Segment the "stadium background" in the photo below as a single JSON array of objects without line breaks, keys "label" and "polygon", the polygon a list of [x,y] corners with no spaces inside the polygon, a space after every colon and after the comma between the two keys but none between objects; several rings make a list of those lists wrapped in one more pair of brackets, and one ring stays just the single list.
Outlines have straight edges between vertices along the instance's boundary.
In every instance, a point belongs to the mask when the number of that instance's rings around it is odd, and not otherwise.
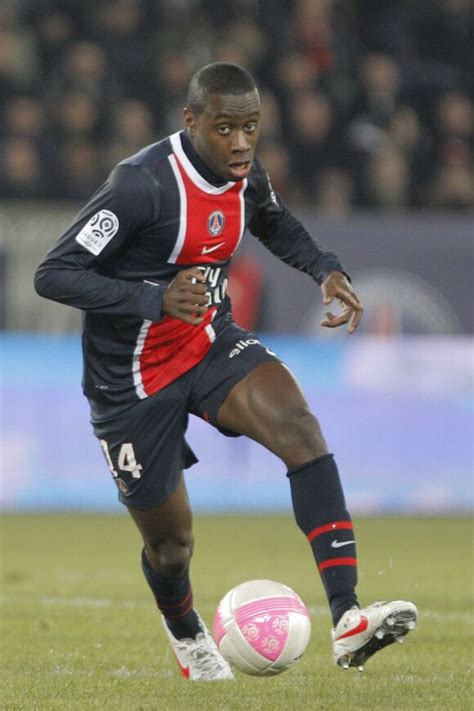
[{"label": "stadium background", "polygon": [[[285,200],[327,247],[340,253],[367,308],[361,334],[323,333],[318,327],[321,311],[319,290],[305,277],[278,263],[248,234],[235,265],[231,287],[238,318],[257,330],[297,374],[338,458],[351,508],[358,513],[465,512],[472,508],[473,422],[472,406],[474,309],[472,300],[474,187],[472,155],[473,81],[469,36],[472,23],[468,0],[375,1],[299,0],[161,0],[118,2],[6,0],[0,7],[0,307],[2,508],[6,510],[57,509],[120,510],[102,456],[89,428],[86,403],[80,392],[79,314],[39,299],[31,289],[37,262],[117,160],[180,127],[186,85],[193,71],[211,60],[230,60],[243,64],[255,74],[262,89],[264,116],[260,156]],[[282,465],[250,441],[225,439],[193,418],[188,437],[201,460],[187,478],[195,511],[288,511],[289,495]]]}]

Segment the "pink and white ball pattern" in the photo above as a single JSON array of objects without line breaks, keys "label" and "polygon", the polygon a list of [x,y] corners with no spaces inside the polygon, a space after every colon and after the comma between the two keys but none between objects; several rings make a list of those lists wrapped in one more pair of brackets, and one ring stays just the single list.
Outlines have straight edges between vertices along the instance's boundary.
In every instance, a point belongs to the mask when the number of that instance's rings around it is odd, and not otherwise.
[{"label": "pink and white ball pattern", "polygon": [[275,675],[287,669],[304,653],[310,637],[311,627],[308,611],[300,597],[289,587],[277,582],[264,580],[248,581],[228,592],[219,605],[214,621],[214,635],[216,643],[224,656],[235,666],[246,673],[261,676]]}]

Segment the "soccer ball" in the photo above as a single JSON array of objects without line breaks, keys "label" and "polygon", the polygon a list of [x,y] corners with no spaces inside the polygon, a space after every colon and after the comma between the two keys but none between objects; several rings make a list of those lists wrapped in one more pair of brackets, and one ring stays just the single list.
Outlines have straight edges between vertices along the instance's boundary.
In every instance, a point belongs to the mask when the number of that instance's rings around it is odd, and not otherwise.
[{"label": "soccer ball", "polygon": [[300,597],[289,587],[281,583],[269,580],[251,580],[234,587],[224,596],[219,605],[214,620],[214,638],[221,653],[228,662],[244,673],[260,677],[277,675],[289,668],[303,655],[309,642],[311,631],[311,624],[308,611]]}]

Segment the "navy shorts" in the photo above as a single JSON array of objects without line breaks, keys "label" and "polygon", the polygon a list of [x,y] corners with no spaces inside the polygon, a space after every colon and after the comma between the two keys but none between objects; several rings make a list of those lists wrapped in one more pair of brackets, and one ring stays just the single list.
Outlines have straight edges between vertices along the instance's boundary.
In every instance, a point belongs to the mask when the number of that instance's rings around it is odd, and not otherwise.
[{"label": "navy shorts", "polygon": [[230,322],[217,332],[215,340],[204,359],[194,367],[154,395],[132,404],[116,406],[90,401],[92,425],[119,491],[119,500],[127,506],[139,509],[148,509],[163,503],[176,489],[182,470],[195,464],[198,460],[185,438],[189,413],[200,416],[227,436],[239,435],[219,428],[216,421],[219,408],[234,385],[262,363],[278,360],[274,353],[264,346],[255,335]]}]

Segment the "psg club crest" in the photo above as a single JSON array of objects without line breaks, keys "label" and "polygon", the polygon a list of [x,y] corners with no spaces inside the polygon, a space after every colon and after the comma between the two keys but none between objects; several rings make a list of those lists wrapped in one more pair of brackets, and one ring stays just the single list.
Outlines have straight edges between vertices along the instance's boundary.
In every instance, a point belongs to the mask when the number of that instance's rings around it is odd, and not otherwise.
[{"label": "psg club crest", "polygon": [[208,230],[211,235],[215,237],[221,233],[224,227],[225,223],[225,218],[224,214],[220,211],[215,211],[211,213],[208,219]]}]

